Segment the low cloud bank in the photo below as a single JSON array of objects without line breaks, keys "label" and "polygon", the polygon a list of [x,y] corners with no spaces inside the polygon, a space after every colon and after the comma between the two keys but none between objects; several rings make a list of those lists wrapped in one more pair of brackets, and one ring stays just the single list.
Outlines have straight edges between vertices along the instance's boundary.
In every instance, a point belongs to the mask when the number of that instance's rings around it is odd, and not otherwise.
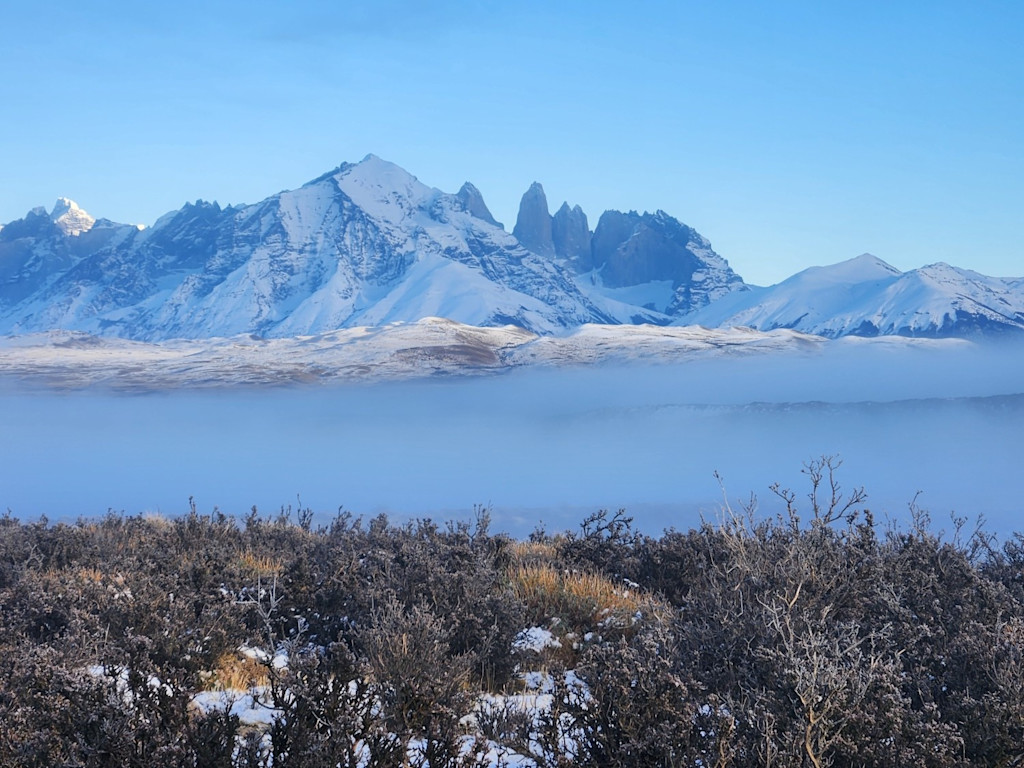
[{"label": "low cloud bank", "polygon": [[74,519],[107,511],[181,513],[192,495],[202,511],[217,507],[241,516],[253,505],[269,513],[284,504],[311,506],[325,521],[339,506],[364,515],[465,517],[476,503],[492,504],[496,526],[523,536],[541,520],[550,530],[575,526],[583,515],[600,508],[626,507],[642,529],[686,528],[719,513],[723,495],[713,473],[721,474],[730,503],[756,493],[766,514],[773,509],[768,487],[775,481],[804,495],[803,463],[826,454],[842,458],[841,483],[865,486],[874,513],[902,518],[914,494],[941,525],[950,513],[986,516],[989,528],[1004,535],[1016,528],[1024,482],[1019,476],[1019,437],[1024,431],[1024,355],[1020,346],[940,343],[923,347],[846,340],[826,345],[820,354],[701,360],[678,365],[522,370],[504,376],[348,387],[142,395],[0,393],[0,504],[22,518]]}]

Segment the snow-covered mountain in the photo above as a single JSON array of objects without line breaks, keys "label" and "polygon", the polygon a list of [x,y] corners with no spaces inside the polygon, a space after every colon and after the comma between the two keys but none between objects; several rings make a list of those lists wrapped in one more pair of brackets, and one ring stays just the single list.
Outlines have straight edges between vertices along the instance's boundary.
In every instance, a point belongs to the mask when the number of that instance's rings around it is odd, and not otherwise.
[{"label": "snow-covered mountain", "polygon": [[[574,231],[567,233],[559,217],[559,244],[573,237],[580,239],[579,264],[562,258],[553,246],[551,218],[539,184],[534,195],[540,229],[538,238],[516,229],[519,239],[493,219],[479,191],[468,182],[454,195],[427,186],[399,167],[371,155],[359,163],[343,165],[296,190],[283,192],[254,205],[224,208],[200,201],[168,214],[147,228],[96,220],[71,201],[61,198],[50,214],[41,208],[0,230],[0,333],[70,330],[141,340],[218,337],[247,333],[265,337],[281,337],[439,316],[478,326],[515,325],[540,333],[558,332],[588,323],[647,321],[666,324],[697,295],[697,307],[711,294],[702,286],[709,267],[684,249],[654,253],[682,232],[716,258],[714,268],[726,272],[721,283],[741,287],[742,282],[697,234],[665,215],[617,214],[633,220],[637,232],[662,232],[650,238],[651,253],[617,252],[618,242],[595,266],[585,216],[577,207]],[[671,281],[669,300],[644,308],[602,290],[602,266],[612,280],[610,290],[635,287],[617,264],[624,259],[681,260],[673,269],[647,270],[638,279],[643,283]],[[624,228],[621,240],[636,239]],[[577,278],[585,261],[586,279]]]},{"label": "snow-covered mountain", "polygon": [[586,324],[699,324],[711,327],[787,328],[829,337],[888,334],[942,336],[1024,329],[1024,279],[996,279],[941,264],[903,273],[868,255],[836,266],[810,269],[770,288],[748,287],[702,235],[666,213],[604,211],[592,232],[585,212],[564,202],[552,216],[542,185],[534,183],[524,196],[512,234],[495,221],[478,190],[468,182],[454,195],[427,186],[399,167],[371,155],[357,164],[345,164],[295,190],[282,192],[253,205],[223,207],[200,201],[165,215],[149,228],[92,217],[69,199],[60,198],[50,213],[40,207],[0,229],[0,335],[62,330],[148,341],[229,337],[241,334],[278,338],[439,317],[474,326],[513,325],[540,334],[562,333]]},{"label": "snow-covered mountain", "polygon": [[935,337],[1024,331],[1024,279],[996,278],[941,263],[903,272],[867,253],[853,259],[827,267],[814,267],[803,271],[774,286],[732,293],[675,321],[680,324],[697,324],[713,327],[744,326],[762,330],[785,328],[826,337],[894,335]]},{"label": "snow-covered mountain", "polygon": [[247,333],[277,337],[440,316],[475,325],[513,324],[544,333],[610,319],[577,288],[571,275],[543,256],[530,252],[492,220],[478,192],[469,185],[454,196],[426,186],[402,169],[371,155],[356,165],[346,164],[296,190],[280,193],[254,205],[224,208],[201,201],[164,216],[148,229],[92,220],[68,202],[60,202],[50,216],[40,209],[0,231],[0,330],[8,333],[65,329],[136,339],[199,338]]}]

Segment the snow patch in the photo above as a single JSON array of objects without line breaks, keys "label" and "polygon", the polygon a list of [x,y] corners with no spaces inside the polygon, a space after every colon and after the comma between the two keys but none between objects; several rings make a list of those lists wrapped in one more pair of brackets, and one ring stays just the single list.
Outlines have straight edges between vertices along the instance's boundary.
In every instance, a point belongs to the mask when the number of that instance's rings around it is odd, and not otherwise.
[{"label": "snow patch", "polygon": [[563,647],[561,643],[549,630],[539,627],[531,627],[518,633],[512,643],[513,649],[517,651],[529,651],[540,652],[547,648],[558,648]]}]

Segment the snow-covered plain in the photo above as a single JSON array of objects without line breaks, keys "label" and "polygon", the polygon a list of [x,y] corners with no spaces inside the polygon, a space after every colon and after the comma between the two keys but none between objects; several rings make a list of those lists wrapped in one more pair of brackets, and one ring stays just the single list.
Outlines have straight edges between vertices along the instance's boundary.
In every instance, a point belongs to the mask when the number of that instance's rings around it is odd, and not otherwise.
[{"label": "snow-covered plain", "polygon": [[[316,365],[307,370],[306,383],[288,387],[182,387],[116,389],[116,377],[55,378],[53,370],[21,363],[29,378],[14,377],[16,355],[45,349],[23,338],[0,349],[5,386],[0,395],[0,505],[23,519],[67,520],[106,512],[181,514],[192,496],[199,508],[243,515],[253,506],[270,513],[285,505],[311,507],[325,523],[340,505],[357,514],[467,518],[476,504],[491,505],[495,527],[522,536],[542,522],[550,531],[573,526],[596,509],[625,507],[643,530],[684,529],[721,513],[722,493],[714,473],[721,475],[731,504],[756,493],[765,512],[772,511],[770,485],[776,481],[802,495],[807,489],[802,464],[823,455],[838,455],[844,462],[838,478],[846,486],[864,485],[875,516],[903,518],[913,496],[946,529],[950,513],[986,517],[989,529],[1004,535],[1024,526],[1021,514],[1020,436],[1024,433],[1024,347],[969,342],[849,338],[828,342],[787,332],[707,343],[664,357],[655,331],[633,328],[609,341],[609,330],[594,326],[570,337],[538,339],[497,328],[515,365],[484,367],[489,375],[410,378],[324,379]],[[139,346],[133,375],[162,370],[166,358],[187,365],[173,349]],[[71,355],[64,368],[95,369]],[[578,365],[551,364],[571,350]]]}]

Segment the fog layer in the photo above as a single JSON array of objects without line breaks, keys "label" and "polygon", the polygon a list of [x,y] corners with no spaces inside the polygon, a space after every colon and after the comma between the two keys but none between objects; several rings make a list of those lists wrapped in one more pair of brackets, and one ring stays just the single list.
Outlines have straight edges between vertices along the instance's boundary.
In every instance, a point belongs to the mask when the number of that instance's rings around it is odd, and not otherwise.
[{"label": "fog layer", "polygon": [[851,340],[829,344],[824,354],[701,360],[679,365],[523,370],[499,376],[374,385],[127,395],[91,392],[62,394],[7,390],[0,394],[0,505],[23,519],[92,517],[106,511],[182,513],[191,495],[200,509],[243,515],[254,505],[267,513],[302,502],[325,521],[341,506],[357,514],[466,518],[475,504],[491,505],[496,527],[522,536],[541,522],[549,529],[573,528],[583,516],[600,508],[627,508],[642,529],[686,528],[719,514],[724,499],[714,472],[722,476],[730,504],[756,493],[766,514],[773,509],[768,488],[774,481],[805,495],[804,462],[826,454],[841,457],[840,481],[847,487],[863,485],[875,515],[905,518],[907,503],[921,490],[920,502],[941,525],[951,513],[987,517],[989,528],[1004,535],[1017,528],[1023,487],[1019,449],[1024,419],[1024,356],[1020,347],[946,344],[931,350]]}]

